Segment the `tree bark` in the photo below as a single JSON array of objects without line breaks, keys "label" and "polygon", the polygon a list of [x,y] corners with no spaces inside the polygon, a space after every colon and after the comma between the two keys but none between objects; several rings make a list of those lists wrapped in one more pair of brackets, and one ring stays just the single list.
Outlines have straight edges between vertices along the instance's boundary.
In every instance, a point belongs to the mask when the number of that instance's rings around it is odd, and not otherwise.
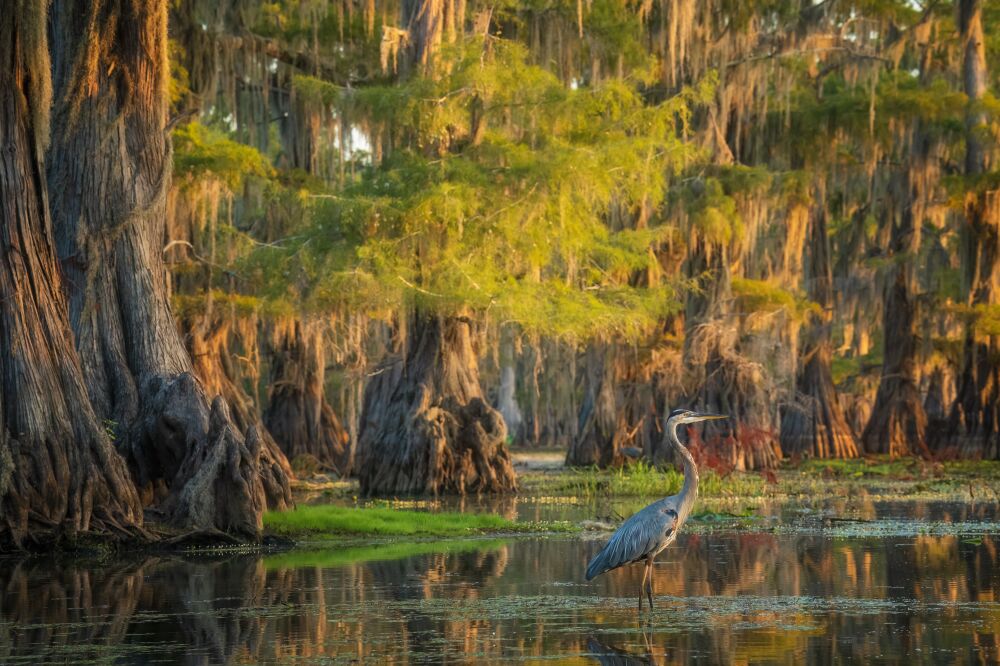
[{"label": "tree bark", "polygon": [[207,312],[181,322],[187,334],[185,338],[192,358],[195,376],[200,380],[208,395],[221,396],[227,404],[235,432],[246,433],[253,427],[261,441],[260,470],[268,508],[282,510],[292,505],[289,480],[293,475],[288,459],[267,428],[263,424],[253,400],[240,384],[240,374],[232,363],[236,355],[230,347],[233,336],[231,318],[210,307]]},{"label": "tree bark", "polygon": [[46,2],[22,1],[0,13],[0,147],[0,548],[17,547],[87,532],[132,533],[142,525],[142,510],[127,470],[89,404],[78,357],[75,350],[54,249],[43,168],[43,150],[48,133],[49,83],[49,58],[46,40]]},{"label": "tree bark", "polygon": [[203,488],[209,467],[192,472],[194,461],[211,459],[217,485],[230,485],[230,493],[219,488],[215,529],[239,528],[244,536],[257,537],[265,500],[257,462],[259,458],[230,424],[220,424],[230,413],[224,404],[212,405],[192,374],[192,365],[170,312],[165,268],[161,257],[172,150],[166,131],[167,32],[165,0],[136,1],[60,0],[53,3],[50,27],[58,48],[53,49],[54,117],[48,176],[58,254],[66,278],[70,317],[90,399],[99,416],[112,422],[122,450],[146,502],[166,500],[167,519],[180,526],[203,529],[209,521],[201,506],[184,500],[186,483],[196,481]]},{"label": "tree bark", "polygon": [[692,277],[709,276],[703,291],[689,296],[685,320],[685,339],[683,353],[686,380],[685,401],[694,409],[727,415],[736,424],[732,430],[729,421],[705,425],[702,447],[708,449],[705,454],[738,470],[775,468],[782,457],[774,421],[775,415],[769,389],[771,381],[760,364],[750,360],[737,351],[738,328],[731,322],[724,321],[722,305],[732,300],[729,254],[724,246],[709,247],[701,240],[689,252],[687,272]]},{"label": "tree bark", "polygon": [[[408,33],[409,62],[416,73],[429,74],[434,70],[434,61],[443,40],[451,41],[454,37],[456,5],[463,6],[461,21],[464,22],[464,2],[452,0],[405,0],[401,3],[402,23]],[[451,29],[447,31],[447,20],[451,16]],[[463,31],[461,23],[458,30]]]},{"label": "tree bark", "polygon": [[271,360],[269,404],[264,414],[264,422],[288,458],[294,462],[302,456],[311,457],[323,467],[345,476],[351,472],[351,452],[347,433],[325,398],[324,390],[325,364],[322,335],[318,327],[298,320],[275,323],[271,336],[269,356]]},{"label": "tree bark", "polygon": [[[917,352],[916,321],[916,303],[911,291],[911,274],[913,269],[910,260],[904,260],[891,268],[892,273],[886,288],[883,320],[884,358],[881,377],[871,417],[860,439],[866,452],[902,456],[925,451],[927,421],[916,379]],[[893,224],[890,242],[892,254],[898,255],[910,252],[914,245],[915,225],[919,222],[915,219],[912,190],[905,195],[910,198],[897,222]]]},{"label": "tree bark", "polygon": [[820,308],[819,312],[811,315],[802,350],[804,361],[801,365],[797,379],[798,401],[783,414],[781,425],[781,443],[784,454],[823,458],[838,458],[857,457],[858,450],[854,435],[843,413],[831,373],[832,350],[830,336],[832,321],[833,293],[832,269],[826,219],[825,198],[821,190],[813,210],[808,257],[809,296]]},{"label": "tree bark", "polygon": [[371,380],[366,390],[357,453],[357,472],[363,494],[501,492],[516,490],[515,474],[505,445],[506,431],[502,417],[484,399],[470,333],[471,324],[466,317],[436,315],[417,311],[412,316],[405,350],[402,357],[390,357]]},{"label": "tree bark", "polygon": [[579,417],[578,435],[573,439],[566,456],[566,466],[598,466],[602,468],[621,464],[623,460],[620,450],[625,429],[620,421],[622,414],[616,389],[614,346],[595,340],[587,347],[583,394]]},{"label": "tree bark", "polygon": [[525,360],[531,365],[525,369],[529,379],[529,399],[525,416],[527,435],[535,446],[568,449],[576,439],[579,415],[576,390],[577,382],[578,354],[575,346],[558,340],[542,340],[536,336],[531,345],[531,357]]},{"label": "tree bark", "polygon": [[[1000,454],[1000,353],[995,336],[980,336],[972,323],[967,329],[957,398],[942,442],[936,442],[937,446],[954,446],[964,456],[997,459]],[[995,305],[1000,288],[1000,207],[997,203],[1000,191],[970,192],[965,200],[965,226],[962,264],[968,289],[968,303],[972,308]],[[985,53],[981,0],[960,0],[958,10],[958,26],[964,47],[963,68],[964,87],[969,100],[966,122],[965,174],[970,180],[988,169],[989,145],[983,130],[989,120],[980,103],[987,90],[988,74]]]}]

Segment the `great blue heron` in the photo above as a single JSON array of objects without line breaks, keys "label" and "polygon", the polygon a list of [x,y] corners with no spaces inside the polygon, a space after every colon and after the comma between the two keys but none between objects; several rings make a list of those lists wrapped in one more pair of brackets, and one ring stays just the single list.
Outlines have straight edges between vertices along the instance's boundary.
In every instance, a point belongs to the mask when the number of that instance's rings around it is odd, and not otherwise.
[{"label": "great blue heron", "polygon": [[722,415],[701,414],[685,409],[676,409],[669,415],[665,432],[684,460],[684,482],[680,492],[651,504],[633,515],[621,525],[601,551],[590,561],[585,575],[588,581],[601,574],[625,565],[645,561],[645,567],[638,599],[641,613],[643,589],[645,589],[651,611],[653,607],[652,583],[654,558],[673,541],[689,515],[696,499],[699,479],[696,465],[690,453],[679,441],[676,430],[679,425],[726,418]]}]

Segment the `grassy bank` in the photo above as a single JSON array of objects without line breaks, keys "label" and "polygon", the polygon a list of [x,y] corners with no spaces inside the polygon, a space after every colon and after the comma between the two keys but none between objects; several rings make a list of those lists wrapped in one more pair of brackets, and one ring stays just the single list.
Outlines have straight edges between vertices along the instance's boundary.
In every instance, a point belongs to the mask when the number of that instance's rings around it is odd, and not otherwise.
[{"label": "grassy bank", "polygon": [[[521,494],[544,496],[571,496],[583,498],[612,497],[661,497],[678,493],[683,483],[683,474],[672,468],[662,469],[640,462],[619,468],[606,470],[594,468],[564,468],[556,472],[521,474]],[[766,491],[767,481],[758,474],[732,474],[722,477],[710,469],[700,473],[699,494],[704,497],[728,497],[759,496]]]},{"label": "grassy bank", "polygon": [[291,537],[310,537],[317,538],[349,535],[364,536],[465,536],[470,535],[541,531],[569,531],[573,529],[569,524],[560,522],[530,523],[509,520],[498,515],[485,513],[433,512],[405,510],[388,507],[348,507],[322,504],[324,505],[301,505],[290,511],[265,513],[264,528],[273,533]]},{"label": "grassy bank", "polygon": [[[774,473],[734,472],[723,475],[709,469],[700,470],[699,498],[706,508],[729,511],[760,501],[809,503],[835,497],[867,496],[873,499],[975,500],[1000,499],[1000,461],[929,461],[917,458],[891,459],[885,456],[869,456],[850,460],[815,460],[785,461]],[[659,469],[642,462],[615,469],[567,468],[562,465],[561,451],[520,449],[513,451],[518,473],[519,497],[554,503],[570,501],[602,501],[619,498],[640,501],[678,493],[684,476],[673,468]],[[296,484],[301,498],[350,500],[358,495],[357,481],[328,481],[318,478]]]}]

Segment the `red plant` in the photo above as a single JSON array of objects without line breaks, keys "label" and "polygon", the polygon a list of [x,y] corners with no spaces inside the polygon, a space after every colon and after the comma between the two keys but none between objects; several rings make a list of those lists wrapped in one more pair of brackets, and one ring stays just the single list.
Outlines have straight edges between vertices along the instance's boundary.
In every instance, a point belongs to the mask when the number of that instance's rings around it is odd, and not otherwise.
[{"label": "red plant", "polygon": [[[776,446],[776,433],[772,430],[741,425],[738,430],[713,434],[708,440],[702,439],[700,432],[693,428],[689,428],[688,447],[698,465],[714,471],[724,478],[738,468],[738,463],[749,458],[742,453]],[[769,481],[774,475],[765,476]]]}]

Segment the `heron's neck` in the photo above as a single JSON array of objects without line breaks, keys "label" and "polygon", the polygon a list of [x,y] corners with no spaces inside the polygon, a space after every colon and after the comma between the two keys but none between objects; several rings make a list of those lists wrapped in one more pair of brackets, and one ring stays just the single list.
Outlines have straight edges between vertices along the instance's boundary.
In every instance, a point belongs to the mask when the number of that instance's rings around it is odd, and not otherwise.
[{"label": "heron's neck", "polygon": [[691,511],[697,496],[699,479],[698,470],[693,457],[686,447],[681,444],[677,434],[677,423],[671,425],[672,430],[670,434],[673,442],[684,462],[684,480],[680,495],[679,518],[682,522]]}]

